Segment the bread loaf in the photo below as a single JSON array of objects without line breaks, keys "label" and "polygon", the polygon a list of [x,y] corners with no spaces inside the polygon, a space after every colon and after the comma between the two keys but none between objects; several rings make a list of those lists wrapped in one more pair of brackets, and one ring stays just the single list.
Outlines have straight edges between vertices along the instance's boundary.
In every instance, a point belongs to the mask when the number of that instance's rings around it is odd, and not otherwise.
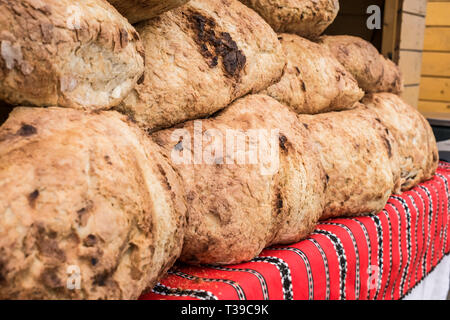
[{"label": "bread loaf", "polygon": [[327,113],[315,115],[298,115],[299,121],[304,124],[313,140],[328,179],[328,185],[325,195],[325,208],[321,219],[343,216],[356,216],[371,213],[377,213],[383,209],[395,186],[393,167],[391,160],[395,153],[395,146],[392,135],[388,132],[384,126],[377,121],[375,115],[361,104],[354,110]]},{"label": "bread loaf", "polygon": [[90,114],[78,110],[59,108],[16,108],[0,130],[0,244],[0,299],[136,299],[147,286],[153,287],[156,281],[174,262],[181,250],[185,215],[184,193],[173,170],[160,155],[157,147],[122,116],[114,111]]},{"label": "bread loaf", "polygon": [[399,68],[390,60],[383,57],[372,44],[360,38],[352,36],[325,36],[320,38],[320,42],[327,46],[343,66],[355,77],[358,82],[360,87],[367,93],[388,92],[398,94],[403,91],[403,79]]},{"label": "bread loaf", "polygon": [[0,0],[0,98],[14,105],[22,104],[40,106],[48,106],[57,105],[65,107],[88,109],[105,109],[116,105],[129,93],[143,73],[143,54],[137,31],[112,7],[104,0]]},{"label": "bread loaf", "polygon": [[[196,264],[202,263],[227,264],[247,261],[258,255],[262,249],[271,244],[296,242],[304,238],[312,232],[323,208],[323,198],[326,181],[322,167],[302,125],[297,122],[295,114],[270,97],[262,95],[250,95],[234,102],[231,106],[214,118],[198,121],[188,122],[178,128],[156,132],[153,136],[155,141],[165,149],[166,154],[174,159],[188,157],[190,161],[180,162],[175,160],[171,161],[182,178],[186,189],[188,208],[188,221],[181,261]],[[235,137],[235,146],[231,148],[227,134],[233,134],[228,130],[237,130],[239,139]],[[262,140],[255,134],[255,130],[262,130]],[[267,148],[275,152],[264,158]],[[252,157],[249,150],[257,150],[257,156]],[[238,147],[238,141],[242,141],[241,148]]]},{"label": "bread loaf", "polygon": [[353,108],[354,104],[362,98],[364,94],[351,74],[345,70],[345,69],[328,50],[320,45],[295,35],[287,34],[280,34],[279,38],[288,61],[284,75],[278,83],[273,85],[263,92],[271,96],[283,104],[288,105],[294,112],[301,113],[314,114],[323,112],[343,110]]},{"label": "bread loaf", "polygon": [[192,0],[187,5],[168,12],[154,19],[140,24],[136,26],[144,42],[146,58],[145,80],[127,97],[118,109],[133,118],[143,127],[152,131],[156,129],[168,127],[187,120],[208,116],[225,107],[237,98],[251,92],[258,92],[266,88],[280,79],[285,65],[285,58],[275,32],[257,14],[236,0]]},{"label": "bread loaf", "polygon": [[312,39],[320,36],[329,25],[333,22],[337,15],[339,10],[339,0],[239,0],[260,14],[272,27],[275,31],[280,32],[292,33],[307,38]]},{"label": "bread loaf", "polygon": [[406,103],[399,97],[393,94],[387,93],[380,93],[370,95],[364,98],[363,102],[368,108],[374,112],[379,120],[391,133],[395,137],[395,142],[398,146],[398,154],[399,160],[397,168],[397,174],[400,178],[399,188],[394,192],[398,193],[409,190],[418,184],[432,178],[436,171],[439,159],[437,146],[435,137],[431,128],[428,122],[417,110]]},{"label": "bread loaf", "polygon": [[118,11],[126,17],[131,23],[135,23],[153,18],[162,13],[180,6],[188,2],[189,0],[124,0],[108,0],[112,5],[116,7]]}]

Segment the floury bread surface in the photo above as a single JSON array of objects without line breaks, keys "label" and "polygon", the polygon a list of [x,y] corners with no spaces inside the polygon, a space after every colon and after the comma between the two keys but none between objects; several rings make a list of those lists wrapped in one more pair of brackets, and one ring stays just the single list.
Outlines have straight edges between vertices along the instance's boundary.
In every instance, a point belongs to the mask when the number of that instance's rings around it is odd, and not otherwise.
[{"label": "floury bread surface", "polygon": [[169,10],[173,9],[182,5],[188,2],[188,0],[108,0],[111,4],[115,6],[117,10],[127,18],[133,24],[141,21],[148,20],[157,16]]},{"label": "floury bread surface", "polygon": [[398,66],[391,61],[383,57],[372,44],[363,39],[357,37],[344,35],[342,36],[325,36],[320,38],[320,42],[329,48],[332,53],[338,60],[355,78],[358,82],[359,86],[367,93],[388,92],[398,94],[403,91],[403,81],[401,72]]},{"label": "floury bread surface", "polygon": [[287,34],[280,34],[279,38],[288,61],[286,69],[283,76],[279,82],[273,85],[263,92],[273,97],[283,104],[288,106],[297,113],[301,113],[312,114],[349,109],[353,108],[356,102],[362,98],[364,94],[353,77],[337,60],[325,47],[295,35]]},{"label": "floury bread surface", "polygon": [[142,76],[144,63],[142,49],[138,34],[125,18],[120,15],[110,4],[101,0],[0,0],[0,98],[14,105],[57,106],[86,109],[107,109],[120,103],[128,94]]},{"label": "floury bread surface", "polygon": [[141,23],[136,26],[144,42],[146,59],[145,79],[124,101],[118,109],[134,119],[143,127],[151,131],[167,127],[189,120],[208,116],[225,107],[237,98],[249,93],[261,91],[279,80],[286,63],[284,55],[276,34],[262,18],[237,0],[192,0],[186,5],[146,22]]},{"label": "floury bread surface", "polygon": [[282,32],[296,34],[306,38],[313,39],[321,35],[329,25],[333,22],[337,15],[339,10],[339,0],[240,0],[260,14],[272,27],[277,32]]},{"label": "floury bread surface", "polygon": [[123,116],[111,111],[92,114],[66,108],[16,108],[0,131],[0,299],[136,299],[146,287],[152,287],[174,262],[181,251],[186,209],[182,196],[184,192],[171,168],[159,153],[158,148]]},{"label": "floury bread surface", "polygon": [[[305,128],[296,119],[296,114],[270,97],[262,95],[249,95],[235,102],[216,117],[205,120],[189,122],[177,128],[160,131],[153,134],[154,141],[164,148],[167,155],[173,159],[189,157],[191,161],[185,162],[172,160],[172,162],[182,178],[186,189],[188,208],[188,220],[183,252],[180,260],[190,263],[230,264],[250,260],[256,256],[268,245],[295,242],[307,237],[314,229],[323,209],[323,199],[326,180],[321,164],[310,142]],[[237,130],[244,138],[244,147],[231,148],[226,137],[228,130]],[[252,150],[249,140],[255,142],[252,130],[261,130],[266,134],[257,146],[258,157],[252,157],[242,150]],[[264,152],[264,140],[275,152],[265,157],[261,156]],[[203,159],[198,158],[198,150],[203,151]],[[201,137],[193,141],[194,132]],[[240,161],[239,155],[244,155],[244,161]],[[211,150],[220,150],[214,154]],[[191,134],[182,136],[183,132]],[[252,164],[251,159],[258,160]],[[194,164],[195,156],[198,164]],[[266,172],[264,168],[272,168]]]},{"label": "floury bread surface", "polygon": [[382,124],[377,121],[375,115],[360,103],[357,108],[353,110],[312,115],[298,115],[299,121],[305,125],[314,143],[329,181],[325,196],[325,208],[321,218],[324,219],[342,216],[355,216],[373,213],[377,213],[383,209],[395,187],[393,162],[391,160],[394,156],[396,151],[393,137]]},{"label": "floury bread surface", "polygon": [[418,184],[432,178],[436,171],[439,159],[438,150],[435,137],[431,128],[427,120],[414,108],[410,106],[399,97],[393,94],[387,93],[371,94],[364,98],[363,102],[370,110],[374,111],[377,117],[390,132],[395,137],[394,141],[398,145],[397,162],[397,171],[396,175],[400,177],[399,188],[394,192],[398,193],[409,190]]}]

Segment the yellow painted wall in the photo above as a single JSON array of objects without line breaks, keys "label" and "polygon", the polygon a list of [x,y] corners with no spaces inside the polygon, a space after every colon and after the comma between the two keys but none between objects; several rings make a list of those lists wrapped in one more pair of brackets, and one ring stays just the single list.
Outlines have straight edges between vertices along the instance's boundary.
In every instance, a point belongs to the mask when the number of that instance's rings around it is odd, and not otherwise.
[{"label": "yellow painted wall", "polygon": [[450,114],[450,0],[429,0],[427,7],[426,25],[422,66],[421,79],[419,98],[419,110],[426,113],[433,112],[445,113]]}]

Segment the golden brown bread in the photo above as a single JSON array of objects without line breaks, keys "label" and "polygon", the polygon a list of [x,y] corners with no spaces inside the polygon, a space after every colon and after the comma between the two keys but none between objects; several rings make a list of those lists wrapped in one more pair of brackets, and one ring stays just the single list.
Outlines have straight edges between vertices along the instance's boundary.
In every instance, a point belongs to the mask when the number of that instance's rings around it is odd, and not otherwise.
[{"label": "golden brown bread", "polygon": [[395,146],[392,135],[388,132],[384,126],[377,121],[375,115],[360,103],[357,108],[353,110],[312,115],[298,115],[299,121],[305,125],[314,143],[329,181],[325,196],[325,208],[321,219],[343,216],[356,216],[371,213],[377,213],[383,209],[394,188],[394,177],[391,159],[395,153]]},{"label": "golden brown bread", "polygon": [[288,62],[287,67],[283,76],[279,82],[273,85],[263,92],[271,96],[283,104],[288,105],[294,112],[312,114],[349,109],[353,108],[355,103],[361,99],[364,94],[351,74],[345,70],[345,69],[327,49],[320,45],[295,35],[287,34],[280,34],[279,39],[281,43]]},{"label": "golden brown bread", "polygon": [[355,78],[358,82],[359,86],[367,93],[386,92],[391,92],[397,94],[403,92],[403,81],[400,69],[390,60],[383,57],[372,44],[360,38],[352,36],[324,36],[320,38],[320,42],[329,48],[338,60]]},{"label": "golden brown bread", "polygon": [[407,191],[422,182],[431,179],[435,173],[437,168],[439,159],[436,141],[431,127],[426,119],[417,110],[406,103],[399,97],[393,94],[387,93],[379,93],[366,96],[363,101],[366,106],[375,113],[379,120],[391,133],[395,137],[395,142],[398,146],[398,161],[396,167],[397,171],[396,175],[400,177],[399,187],[395,192]]},{"label": "golden brown bread", "polygon": [[257,14],[236,0],[193,0],[186,5],[136,26],[144,42],[146,58],[145,79],[125,100],[118,109],[133,118],[143,127],[150,130],[168,127],[184,121],[207,116],[225,107],[234,100],[250,92],[259,92],[279,80],[285,65],[285,58],[275,32]]},{"label": "golden brown bread", "polygon": [[87,109],[97,109],[110,108],[123,100],[134,86],[143,73],[143,54],[139,36],[133,27],[111,6],[104,0],[0,0],[0,98],[14,105],[60,106]]},{"label": "golden brown bread", "polygon": [[[209,162],[203,161],[173,164],[183,180],[187,192],[188,210],[188,222],[181,261],[197,264],[201,263],[226,264],[247,261],[259,254],[264,247],[277,243],[291,243],[304,238],[313,231],[323,208],[323,197],[326,181],[324,173],[303,126],[297,122],[295,114],[270,97],[262,95],[250,95],[234,102],[231,106],[214,118],[188,122],[177,128],[160,131],[153,134],[154,140],[165,149],[166,155],[175,155],[174,159],[188,155],[195,160],[194,147],[196,142],[199,150],[212,155]],[[252,130],[264,129],[267,134],[262,141],[271,141],[274,152],[273,157],[263,158],[259,152],[257,159],[250,157]],[[246,150],[244,161],[239,162],[226,139],[227,130],[239,130],[245,142],[245,147],[236,150]],[[220,151],[213,154],[210,149],[211,145],[216,145]],[[193,141],[195,126],[200,137]],[[201,133],[205,136],[202,147],[198,142],[201,138]],[[262,170],[261,164],[266,168],[278,169],[266,171]],[[182,130],[191,134],[181,136]],[[257,150],[264,150],[262,143]]]},{"label": "golden brown bread", "polygon": [[[182,196],[184,192],[171,168],[159,153],[159,147],[154,144],[135,126],[126,122],[126,118],[115,112],[106,112],[91,114],[71,109],[57,108],[16,108],[8,120],[0,129],[0,243],[0,299],[136,299],[147,286],[152,287],[163,273],[173,264],[181,250],[186,208]],[[69,272],[80,270],[81,288],[70,290],[66,284],[76,285],[76,275]]]},{"label": "golden brown bread", "polygon": [[339,10],[339,0],[239,0],[260,14],[272,27],[277,32],[293,33],[306,38],[313,39],[321,35],[328,26],[333,22],[337,15]]},{"label": "golden brown bread", "polygon": [[153,18],[167,11],[183,5],[190,0],[108,0],[113,6],[132,23],[135,23]]}]

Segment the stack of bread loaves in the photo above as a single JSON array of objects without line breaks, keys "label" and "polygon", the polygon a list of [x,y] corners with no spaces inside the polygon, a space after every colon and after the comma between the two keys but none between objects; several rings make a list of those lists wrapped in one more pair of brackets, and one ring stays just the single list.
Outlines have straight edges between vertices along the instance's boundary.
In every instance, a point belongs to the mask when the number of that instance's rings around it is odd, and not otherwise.
[{"label": "stack of bread loaves", "polygon": [[309,236],[320,219],[376,213],[384,207],[390,195],[409,189],[434,175],[438,159],[435,138],[426,120],[396,95],[403,89],[399,68],[381,56],[370,43],[350,36],[319,37],[336,16],[339,8],[338,0],[178,0],[171,1],[131,0],[0,0],[0,137],[0,299],[134,299],[155,284],[178,259],[191,264],[228,264],[251,260],[269,245],[293,243]]}]

